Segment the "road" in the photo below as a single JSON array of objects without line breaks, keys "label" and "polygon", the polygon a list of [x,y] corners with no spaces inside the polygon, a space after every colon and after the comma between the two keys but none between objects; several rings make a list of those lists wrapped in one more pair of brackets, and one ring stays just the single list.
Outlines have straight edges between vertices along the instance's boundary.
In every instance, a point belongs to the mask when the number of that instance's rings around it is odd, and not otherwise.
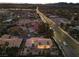
[{"label": "road", "polygon": [[57,25],[56,23],[47,17],[41,12],[39,11],[38,6],[36,10],[36,11],[39,15],[43,22],[49,24],[50,30],[51,28],[54,32],[54,34],[53,32],[54,36],[52,36],[62,51],[64,55],[65,56],[70,57],[74,57],[79,56],[79,42],[77,41],[75,40],[77,39],[75,39],[68,34],[68,33],[58,26]]}]

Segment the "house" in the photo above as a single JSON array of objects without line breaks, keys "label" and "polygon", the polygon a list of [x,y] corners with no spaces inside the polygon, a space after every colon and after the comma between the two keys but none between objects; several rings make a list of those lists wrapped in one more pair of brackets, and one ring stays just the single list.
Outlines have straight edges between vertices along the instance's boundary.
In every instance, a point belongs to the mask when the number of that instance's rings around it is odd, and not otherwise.
[{"label": "house", "polygon": [[5,34],[6,35],[3,35],[0,39],[0,45],[5,45],[6,41],[7,42],[9,43],[8,47],[19,47],[21,43],[22,39],[18,38],[18,37]]},{"label": "house", "polygon": [[47,49],[51,48],[53,44],[52,43],[51,39],[42,38],[38,37],[33,37],[31,38],[26,40],[26,44],[25,44],[27,47],[39,49]]}]

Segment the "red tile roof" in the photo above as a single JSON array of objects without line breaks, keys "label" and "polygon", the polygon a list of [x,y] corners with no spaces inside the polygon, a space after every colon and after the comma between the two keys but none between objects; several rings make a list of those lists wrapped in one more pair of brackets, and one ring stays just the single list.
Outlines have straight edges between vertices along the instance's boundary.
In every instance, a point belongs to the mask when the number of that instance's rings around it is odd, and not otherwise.
[{"label": "red tile roof", "polygon": [[1,37],[0,40],[0,45],[2,45],[6,43],[7,42],[10,44],[7,46],[12,47],[19,47],[21,43],[22,39],[19,38],[14,36],[11,36],[11,38],[9,38],[9,35],[5,35]]}]

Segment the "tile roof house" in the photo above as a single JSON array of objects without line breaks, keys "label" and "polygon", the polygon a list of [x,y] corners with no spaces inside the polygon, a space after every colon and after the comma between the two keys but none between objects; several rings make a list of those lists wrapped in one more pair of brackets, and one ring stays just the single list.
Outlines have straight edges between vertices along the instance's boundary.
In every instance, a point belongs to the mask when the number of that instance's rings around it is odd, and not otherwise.
[{"label": "tile roof house", "polygon": [[4,45],[7,41],[9,43],[8,47],[19,47],[21,43],[22,39],[19,38],[15,36],[5,35],[3,35],[0,39],[0,45]]}]

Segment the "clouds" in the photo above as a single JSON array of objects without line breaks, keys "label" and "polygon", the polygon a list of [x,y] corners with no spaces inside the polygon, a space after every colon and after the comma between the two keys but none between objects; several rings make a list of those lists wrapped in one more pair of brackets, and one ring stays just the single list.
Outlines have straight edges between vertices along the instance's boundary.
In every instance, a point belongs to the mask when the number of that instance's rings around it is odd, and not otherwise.
[{"label": "clouds", "polygon": [[3,3],[1,2],[6,3],[44,3],[42,4],[46,3],[50,3],[63,2],[70,2],[79,3],[79,0],[0,0],[0,3]]}]

